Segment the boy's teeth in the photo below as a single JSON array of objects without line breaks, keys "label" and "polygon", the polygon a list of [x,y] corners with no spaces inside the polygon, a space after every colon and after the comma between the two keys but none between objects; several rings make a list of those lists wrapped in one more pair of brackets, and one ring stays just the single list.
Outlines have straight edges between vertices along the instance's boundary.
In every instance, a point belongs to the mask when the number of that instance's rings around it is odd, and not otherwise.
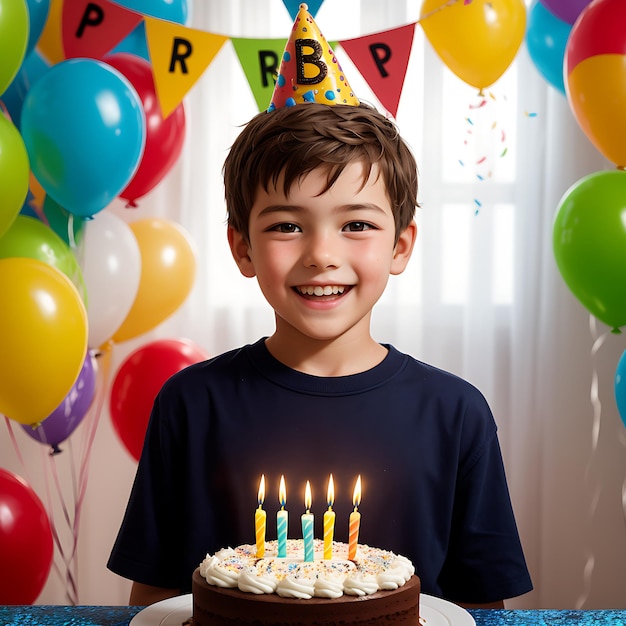
[{"label": "boy's teeth", "polygon": [[301,294],[306,295],[324,296],[342,294],[346,288],[344,286],[332,285],[328,285],[326,286],[308,286],[298,287],[298,290]]}]

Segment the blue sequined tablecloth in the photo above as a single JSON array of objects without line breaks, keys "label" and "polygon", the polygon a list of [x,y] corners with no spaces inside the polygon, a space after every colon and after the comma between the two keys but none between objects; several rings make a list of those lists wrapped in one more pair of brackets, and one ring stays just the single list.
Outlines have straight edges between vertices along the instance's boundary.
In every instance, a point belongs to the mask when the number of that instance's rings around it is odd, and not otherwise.
[{"label": "blue sequined tablecloth", "polygon": [[[143,607],[111,606],[0,606],[0,626],[128,626],[131,620]],[[550,610],[486,610],[469,610],[478,626],[626,626],[626,610],[594,610],[584,611]]]}]

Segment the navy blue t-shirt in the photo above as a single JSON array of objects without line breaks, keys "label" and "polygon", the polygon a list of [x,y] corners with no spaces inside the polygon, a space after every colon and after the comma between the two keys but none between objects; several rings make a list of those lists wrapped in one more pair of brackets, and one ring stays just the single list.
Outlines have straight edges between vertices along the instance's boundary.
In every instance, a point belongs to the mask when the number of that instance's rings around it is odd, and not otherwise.
[{"label": "navy blue t-shirt", "polygon": [[388,355],[377,367],[354,375],[325,378],[294,371],[276,360],[261,341],[180,371],[165,384],[156,399],[126,513],[107,566],[119,575],[142,583],[190,591],[192,573],[207,552],[254,541],[254,516],[261,473],[266,479],[267,540],[275,538],[280,475],[285,475],[290,538],[300,538],[306,480],[311,481],[316,537],[321,537],[329,473],[333,474],[335,488],[336,540],[346,542],[356,476],[362,475],[361,528],[358,542],[395,551],[413,560],[424,593],[460,602],[489,602],[516,596],[532,589],[512,510],[494,420],[483,395],[465,380],[420,362],[388,345]]}]

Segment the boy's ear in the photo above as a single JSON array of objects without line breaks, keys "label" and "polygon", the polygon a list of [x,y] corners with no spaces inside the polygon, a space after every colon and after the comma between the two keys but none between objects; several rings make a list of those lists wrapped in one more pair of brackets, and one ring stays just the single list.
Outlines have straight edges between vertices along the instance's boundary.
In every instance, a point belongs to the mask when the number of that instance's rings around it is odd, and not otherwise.
[{"label": "boy's ear", "polygon": [[402,273],[406,267],[411,256],[417,236],[417,225],[415,221],[412,221],[409,225],[400,235],[397,243],[395,247],[390,273],[393,275],[397,275]]},{"label": "boy's ear", "polygon": [[245,236],[231,226],[228,226],[227,233],[228,240],[232,255],[242,275],[250,278],[255,276],[256,274],[250,254],[249,244]]}]

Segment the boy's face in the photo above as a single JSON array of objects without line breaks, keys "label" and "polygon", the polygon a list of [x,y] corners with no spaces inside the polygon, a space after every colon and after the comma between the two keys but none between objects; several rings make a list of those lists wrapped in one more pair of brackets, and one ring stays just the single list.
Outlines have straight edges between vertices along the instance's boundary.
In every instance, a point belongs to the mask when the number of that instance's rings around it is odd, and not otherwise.
[{"label": "boy's face", "polygon": [[390,274],[397,274],[403,271],[410,256],[416,232],[414,223],[402,235],[394,246],[395,234],[394,218],[383,180],[378,175],[377,166],[373,167],[369,178],[363,187],[363,164],[356,162],[347,166],[333,186],[325,192],[326,172],[318,169],[311,172],[285,196],[280,179],[275,190],[271,185],[268,191],[260,188],[250,214],[248,242],[235,230],[228,231],[231,249],[242,273],[249,277],[256,276],[262,292],[276,313],[277,333],[283,329],[298,333],[314,340],[333,340],[347,333],[358,339],[362,331],[369,337],[371,309],[383,292]]}]

